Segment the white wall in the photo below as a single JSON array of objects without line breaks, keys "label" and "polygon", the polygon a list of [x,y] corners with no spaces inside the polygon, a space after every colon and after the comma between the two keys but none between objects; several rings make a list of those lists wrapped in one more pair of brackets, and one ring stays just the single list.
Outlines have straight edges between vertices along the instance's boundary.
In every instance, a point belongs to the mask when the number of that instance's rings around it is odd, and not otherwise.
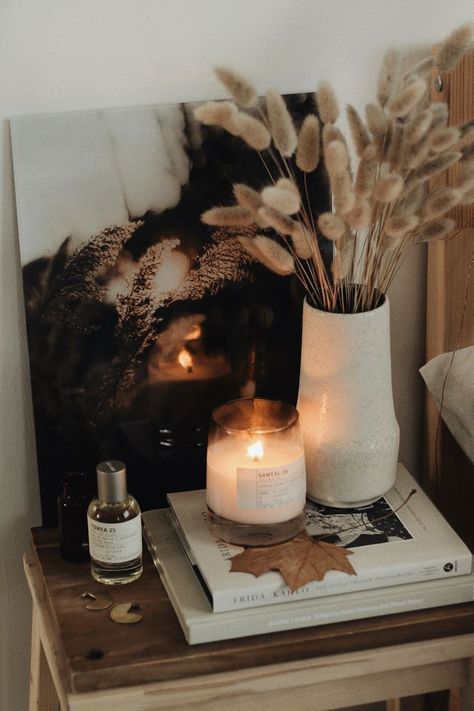
[{"label": "white wall", "polygon": [[[0,487],[0,708],[10,711],[25,710],[28,680],[29,604],[21,569],[21,554],[28,544],[28,527],[40,523],[31,410],[8,133],[6,119],[14,115],[158,103],[209,98],[222,94],[209,69],[215,63],[227,63],[250,75],[261,92],[270,86],[287,92],[313,89],[322,77],[332,81],[341,99],[362,108],[371,98],[377,71],[384,50],[391,45],[429,44],[443,38],[447,32],[473,16],[472,0],[451,0],[445,3],[423,0],[208,0],[2,0],[0,7],[0,117],[3,122],[3,140],[0,145],[1,184],[0,217],[0,374],[1,378]],[[424,257],[420,250],[412,254],[392,293],[394,340],[394,379],[398,412],[402,430],[402,459],[414,470],[419,465],[421,396],[417,370],[423,359]]]}]

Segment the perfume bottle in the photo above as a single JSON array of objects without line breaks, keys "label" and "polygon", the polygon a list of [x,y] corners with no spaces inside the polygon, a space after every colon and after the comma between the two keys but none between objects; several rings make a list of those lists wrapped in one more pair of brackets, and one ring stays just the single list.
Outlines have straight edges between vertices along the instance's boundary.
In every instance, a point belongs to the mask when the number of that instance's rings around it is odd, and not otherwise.
[{"label": "perfume bottle", "polygon": [[141,511],[137,501],[127,492],[126,477],[126,468],[123,462],[112,460],[100,462],[97,468],[98,497],[92,500],[88,508],[87,517],[91,563],[91,573],[94,579],[104,584],[115,585],[129,583],[139,578],[143,570],[142,553]]},{"label": "perfume bottle", "polygon": [[62,488],[58,500],[58,520],[60,543],[60,553],[63,559],[69,562],[84,562],[89,560],[88,535],[86,515],[91,497],[88,488],[88,479],[85,471],[70,471],[65,473],[62,479]]}]

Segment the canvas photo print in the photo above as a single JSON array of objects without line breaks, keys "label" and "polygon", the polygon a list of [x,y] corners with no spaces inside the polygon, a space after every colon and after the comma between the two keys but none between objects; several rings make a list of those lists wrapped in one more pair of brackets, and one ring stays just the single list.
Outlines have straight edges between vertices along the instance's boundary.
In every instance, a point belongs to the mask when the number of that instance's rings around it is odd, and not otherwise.
[{"label": "canvas photo print", "polygon": [[[258,189],[269,182],[268,166],[244,142],[218,129],[200,125],[193,113],[197,103],[14,118],[10,120],[39,475],[44,525],[55,523],[58,485],[65,471],[85,470],[94,491],[96,463],[108,457],[126,462],[129,488],[144,509],[166,505],[166,492],[204,487],[207,426],[213,408],[229,399],[254,395],[296,402],[298,380],[302,291],[294,277],[279,277],[256,263],[231,237],[237,228],[217,228],[204,225],[199,217],[208,207],[233,203],[232,185],[241,181]],[[315,108],[311,94],[285,97],[297,125]],[[307,188],[313,201],[323,210],[328,200],[324,176],[315,171]],[[238,230],[251,237],[253,227]]]}]

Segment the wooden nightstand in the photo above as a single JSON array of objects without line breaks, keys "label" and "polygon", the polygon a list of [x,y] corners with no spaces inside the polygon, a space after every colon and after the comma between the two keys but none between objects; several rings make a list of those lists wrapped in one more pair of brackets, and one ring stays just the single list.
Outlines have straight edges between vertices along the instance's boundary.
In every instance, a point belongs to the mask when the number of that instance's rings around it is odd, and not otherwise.
[{"label": "wooden nightstand", "polygon": [[[133,626],[112,623],[108,611],[89,612],[80,596],[84,591],[100,592],[104,588],[91,579],[88,564],[68,564],[60,558],[55,530],[32,529],[33,549],[25,555],[25,569],[33,601],[30,710],[113,711],[169,710],[222,711],[223,707],[238,711],[289,711],[317,711],[458,687],[467,688],[463,709],[474,710],[474,603],[323,626],[188,647],[150,556],[146,552],[144,574],[138,582],[110,590],[116,602],[136,601],[145,619]],[[397,709],[399,702],[387,702],[391,709]]]}]

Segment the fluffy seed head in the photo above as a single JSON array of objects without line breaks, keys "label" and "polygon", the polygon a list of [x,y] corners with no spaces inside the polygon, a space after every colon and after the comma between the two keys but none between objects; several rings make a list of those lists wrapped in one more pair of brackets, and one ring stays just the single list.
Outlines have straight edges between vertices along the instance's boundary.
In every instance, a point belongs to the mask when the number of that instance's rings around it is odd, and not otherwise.
[{"label": "fluffy seed head", "polygon": [[259,193],[251,187],[245,184],[233,184],[233,190],[236,201],[239,205],[253,212],[258,211],[262,204],[262,200]]},{"label": "fluffy seed head", "polygon": [[242,107],[248,108],[254,105],[256,101],[256,92],[254,88],[243,76],[231,69],[223,67],[216,67],[214,70],[218,79],[225,87],[229,92],[235,101]]},{"label": "fluffy seed head", "polygon": [[276,185],[277,187],[282,189],[287,190],[295,194],[300,200],[300,196],[298,188],[294,181],[288,178],[281,177],[277,180]]},{"label": "fluffy seed head", "polygon": [[345,234],[345,224],[343,220],[333,213],[327,212],[319,215],[318,220],[318,226],[322,234],[328,239],[332,241],[340,239]]},{"label": "fluffy seed head", "polygon": [[348,278],[353,260],[355,248],[355,240],[346,240],[341,248],[337,250],[331,266],[331,270],[334,278],[337,281],[341,281]]},{"label": "fluffy seed head", "polygon": [[394,116],[399,117],[404,117],[416,106],[426,93],[427,89],[427,82],[420,78],[416,78],[414,81],[399,92],[390,100],[387,106],[388,111]]},{"label": "fluffy seed head", "polygon": [[262,122],[247,113],[239,112],[233,120],[233,124],[237,135],[243,139],[250,147],[258,151],[264,150],[268,148],[271,142],[271,137],[269,132]]},{"label": "fluffy seed head", "polygon": [[424,214],[428,219],[432,219],[441,216],[450,210],[458,204],[463,193],[453,187],[441,187],[430,193],[425,204]]},{"label": "fluffy seed head", "polygon": [[370,203],[367,199],[358,197],[355,201],[355,204],[353,208],[346,217],[347,220],[352,230],[360,230],[364,229],[369,225],[371,218],[371,207]]},{"label": "fluffy seed head", "polygon": [[360,160],[356,176],[355,185],[354,189],[357,196],[366,198],[371,196],[378,165],[376,157],[377,151],[375,146],[371,143],[364,151]]},{"label": "fluffy seed head", "polygon": [[470,139],[474,138],[474,118],[462,124],[459,128],[460,132],[460,140],[464,141]]},{"label": "fluffy seed head", "polygon": [[431,128],[433,129],[446,126],[448,121],[449,113],[448,105],[444,102],[437,102],[431,104],[430,109],[431,107],[432,117]]},{"label": "fluffy seed head", "polygon": [[410,214],[399,214],[397,215],[393,215],[386,221],[384,229],[386,235],[395,238],[402,238],[417,227],[420,221],[416,215]]},{"label": "fluffy seed head", "polygon": [[319,84],[318,92],[316,97],[318,110],[321,121],[325,124],[331,123],[335,124],[339,116],[339,108],[337,99],[334,91],[331,85],[327,82],[324,81]]},{"label": "fluffy seed head", "polygon": [[238,110],[234,103],[227,101],[212,102],[208,102],[198,107],[194,111],[195,116],[202,124],[209,125],[218,126],[226,130],[235,135],[234,121],[237,114]]},{"label": "fluffy seed head", "polygon": [[258,235],[253,239],[241,236],[238,240],[242,246],[251,256],[255,258],[272,271],[282,276],[288,275],[294,272],[294,261],[292,255],[285,249],[275,241],[263,235]]},{"label": "fluffy seed head", "polygon": [[288,215],[284,214],[279,211],[267,206],[262,206],[258,211],[259,216],[270,226],[284,236],[288,236],[292,235],[298,223],[291,219]]},{"label": "fluffy seed head", "polygon": [[333,140],[327,146],[325,152],[325,166],[330,176],[340,175],[347,170],[349,163],[349,158],[347,149],[344,143],[338,140]]},{"label": "fluffy seed head", "polygon": [[271,91],[266,94],[266,106],[271,135],[277,148],[283,156],[290,157],[295,151],[297,144],[297,136],[293,121],[282,96],[278,92]]},{"label": "fluffy seed head", "polygon": [[474,24],[470,22],[463,25],[452,32],[442,44],[439,48],[434,58],[434,62],[441,72],[445,72],[454,69],[462,57],[470,48],[474,41]]},{"label": "fluffy seed head", "polygon": [[403,213],[416,213],[420,207],[426,192],[426,188],[424,183],[415,180],[406,184],[404,191],[402,194],[402,199]]},{"label": "fluffy seed head", "polygon": [[400,74],[401,66],[401,59],[400,54],[396,49],[391,49],[385,54],[378,77],[377,98],[381,106],[383,107],[393,95]]},{"label": "fluffy seed head", "polygon": [[442,239],[452,232],[456,224],[454,220],[450,218],[440,218],[427,223],[423,226],[419,233],[417,241],[422,242],[430,242],[438,239]]},{"label": "fluffy seed head", "polygon": [[253,215],[251,211],[238,205],[239,206],[221,207],[214,207],[204,212],[201,216],[201,221],[205,224],[213,226],[228,226],[237,227],[250,226],[254,221]]},{"label": "fluffy seed head", "polygon": [[431,73],[434,66],[434,59],[432,56],[428,56],[418,62],[410,71],[413,75],[425,77],[428,77]]},{"label": "fluffy seed head", "polygon": [[358,156],[360,157],[365,149],[370,143],[370,138],[367,129],[358,112],[350,103],[346,108],[346,112],[354,146]]},{"label": "fluffy seed head", "polygon": [[286,215],[291,215],[297,213],[300,208],[300,202],[299,195],[292,191],[282,187],[272,186],[268,186],[262,190],[261,196],[264,204]]},{"label": "fluffy seed head", "polygon": [[388,118],[382,108],[376,104],[367,104],[365,111],[366,111],[366,115],[367,123],[370,131],[374,137],[384,136],[388,127]]},{"label": "fluffy seed head", "polygon": [[333,197],[333,204],[335,212],[340,215],[345,215],[353,210],[355,203],[355,195],[353,191],[352,179],[347,169],[342,173],[331,177],[331,186]]},{"label": "fluffy seed head", "polygon": [[386,160],[389,164],[391,170],[394,170],[400,166],[402,158],[403,152],[404,133],[403,126],[398,123],[393,123],[386,154]]},{"label": "fluffy seed head", "polygon": [[313,172],[317,166],[319,161],[320,145],[320,126],[318,118],[314,115],[307,115],[304,120],[299,133],[296,154],[296,165],[304,172]]},{"label": "fluffy seed head", "polygon": [[373,196],[377,201],[387,203],[392,202],[398,198],[403,190],[404,184],[401,176],[395,173],[388,173],[376,181],[373,191]]},{"label": "fluffy seed head", "polygon": [[454,127],[440,127],[430,131],[430,149],[437,153],[446,150],[460,141],[461,134],[458,128]]},{"label": "fluffy seed head", "polygon": [[416,114],[407,125],[405,131],[405,138],[408,143],[413,145],[419,143],[424,138],[431,126],[433,115],[430,107]]},{"label": "fluffy seed head", "polygon": [[294,230],[291,234],[291,238],[294,251],[298,258],[303,260],[308,259],[312,256],[313,251],[312,246],[313,239],[311,234],[301,223],[296,223]]},{"label": "fluffy seed head", "polygon": [[424,181],[445,170],[458,161],[459,161],[462,156],[462,152],[446,152],[438,155],[434,158],[429,160],[424,163],[415,171],[414,176],[418,179]]}]

